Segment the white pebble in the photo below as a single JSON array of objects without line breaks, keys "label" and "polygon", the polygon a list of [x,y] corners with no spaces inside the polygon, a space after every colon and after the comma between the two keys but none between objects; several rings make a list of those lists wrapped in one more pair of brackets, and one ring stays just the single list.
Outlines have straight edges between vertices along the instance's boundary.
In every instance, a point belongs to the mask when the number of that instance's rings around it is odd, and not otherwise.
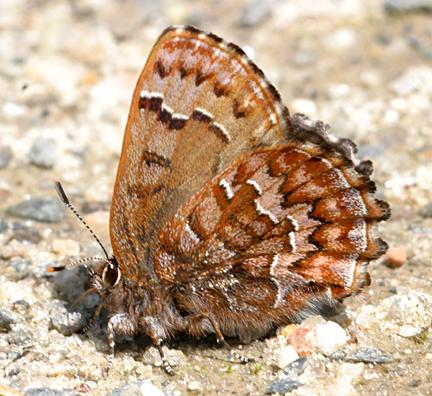
[{"label": "white pebble", "polygon": [[24,115],[26,112],[26,107],[23,106],[13,102],[6,102],[3,106],[3,111],[4,115],[14,118]]},{"label": "white pebble", "polygon": [[421,328],[412,326],[413,325],[402,325],[399,330],[398,333],[400,336],[405,337],[411,337],[415,336],[420,333],[422,332]]},{"label": "white pebble", "polygon": [[202,387],[200,383],[197,381],[191,381],[190,383],[189,381],[187,388],[191,391],[202,391]]},{"label": "white pebble", "polygon": [[400,96],[404,96],[412,94],[416,92],[421,92],[430,95],[432,92],[432,68],[428,66],[414,66],[405,71],[400,77],[393,81],[391,85],[393,90]]},{"label": "white pebble", "polygon": [[341,326],[334,322],[329,321],[325,323],[316,327],[316,343],[318,351],[323,354],[327,356],[331,355],[337,350],[346,344],[348,338],[345,331]]},{"label": "white pebble", "polygon": [[337,395],[357,395],[356,389],[354,387],[361,377],[364,369],[364,363],[342,363],[339,367],[335,380],[330,386],[327,390],[326,394]]},{"label": "white pebble", "polygon": [[340,99],[345,97],[349,94],[350,90],[350,87],[346,84],[331,84],[328,89],[328,94],[330,98],[335,99]]},{"label": "white pebble", "polygon": [[362,72],[361,71],[360,78],[361,82],[367,87],[369,88],[376,87],[381,83],[381,78],[379,74],[374,70],[366,70]]},{"label": "white pebble", "polygon": [[325,42],[328,47],[334,49],[338,50],[342,49],[344,50],[349,48],[355,45],[357,41],[357,35],[355,31],[351,29],[347,28],[341,28],[330,34],[327,38]]},{"label": "white pebble", "polygon": [[288,346],[283,346],[278,350],[277,355],[277,366],[282,369],[286,367],[286,366],[299,358],[299,356],[295,349],[292,345],[286,345]]},{"label": "white pebble", "polygon": [[291,108],[293,113],[303,113],[313,118],[316,116],[317,110],[315,103],[311,100],[303,98],[296,98],[291,104],[290,108]]},{"label": "white pebble", "polygon": [[388,124],[393,124],[399,121],[399,114],[396,110],[390,109],[386,111],[384,115],[384,122]]},{"label": "white pebble", "polygon": [[157,387],[150,381],[146,381],[140,386],[140,390],[143,396],[165,396],[165,394],[162,390]]}]

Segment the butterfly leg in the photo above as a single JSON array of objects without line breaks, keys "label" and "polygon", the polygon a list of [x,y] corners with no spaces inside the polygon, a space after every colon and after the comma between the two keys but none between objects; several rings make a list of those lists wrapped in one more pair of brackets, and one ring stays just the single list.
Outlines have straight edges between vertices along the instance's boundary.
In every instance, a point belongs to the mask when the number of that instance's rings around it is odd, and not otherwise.
[{"label": "butterfly leg", "polygon": [[236,350],[232,349],[225,339],[219,326],[216,320],[210,316],[205,315],[201,315],[193,316],[188,320],[189,327],[192,331],[199,328],[204,329],[209,326],[207,324],[209,321],[215,333],[216,337],[217,343],[223,346],[230,351],[230,355],[240,362],[241,364],[245,364],[250,362],[253,360],[240,354]]},{"label": "butterfly leg", "polygon": [[230,347],[229,345],[224,338],[224,337],[217,322],[214,319],[210,317],[204,317],[208,319],[212,326],[215,332],[218,344],[222,344],[225,348],[230,349]]},{"label": "butterfly leg", "polygon": [[155,345],[159,352],[162,362],[162,366],[166,373],[170,375],[174,375],[175,374],[173,369],[167,359],[163,351],[162,346],[162,339],[157,337],[156,333],[152,332],[151,331],[149,335],[152,340],[153,344]]},{"label": "butterfly leg", "polygon": [[107,329],[110,352],[108,359],[108,363],[107,372],[112,368],[114,358],[115,346],[115,338],[116,334],[133,335],[136,333],[136,323],[128,314],[124,313],[120,313],[113,316],[109,319]]},{"label": "butterfly leg", "polygon": [[108,365],[106,371],[108,372],[112,367],[114,358],[115,348],[115,332],[114,327],[113,318],[109,319],[107,331],[108,329],[108,341],[110,350],[108,358]]},{"label": "butterfly leg", "polygon": [[161,341],[160,339],[160,341],[156,346],[159,352],[162,362],[162,366],[166,373],[172,376],[173,375],[175,374],[173,369],[167,360],[162,348]]},{"label": "butterfly leg", "polygon": [[217,341],[218,343],[223,345],[226,349],[230,351],[230,355],[236,359],[242,364],[245,364],[251,362],[252,360],[238,353],[238,352],[231,348],[224,338],[222,333],[218,324],[213,318],[210,317],[208,318],[213,327],[217,337]]},{"label": "butterfly leg", "polygon": [[97,306],[93,315],[89,322],[85,327],[84,325],[83,332],[86,333],[95,325],[95,324],[100,315],[103,305],[101,304]]},{"label": "butterfly leg", "polygon": [[174,371],[167,359],[163,351],[162,346],[163,339],[164,335],[161,332],[161,326],[158,326],[155,321],[153,317],[144,317],[141,319],[143,325],[146,329],[146,333],[151,339],[154,344],[158,350],[162,361],[162,366],[166,373],[170,375],[175,375]]}]

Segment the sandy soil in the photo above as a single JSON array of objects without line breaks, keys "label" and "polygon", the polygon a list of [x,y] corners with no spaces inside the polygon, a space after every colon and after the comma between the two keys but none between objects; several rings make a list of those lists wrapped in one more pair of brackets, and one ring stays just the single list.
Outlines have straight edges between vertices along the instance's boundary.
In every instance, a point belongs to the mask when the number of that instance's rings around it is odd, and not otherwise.
[{"label": "sandy soil", "polygon": [[[426,0],[422,10],[416,10],[414,1],[398,2],[410,5],[402,12],[386,12],[384,1],[327,0],[311,5],[303,1],[273,0],[268,2],[231,0],[209,1],[110,1],[92,0],[48,1],[1,0],[0,9],[0,256],[0,394],[71,395],[80,393],[122,395],[162,394],[251,395],[264,394],[268,386],[278,379],[291,378],[299,382],[293,395],[432,395],[432,339],[429,333],[432,321],[431,247],[432,243],[432,129],[431,125],[432,75],[432,24]],[[108,360],[103,318],[86,336],[82,331],[95,301],[89,297],[77,308],[71,306],[85,286],[85,270],[76,270],[51,276],[46,271],[47,267],[75,256],[100,254],[98,247],[74,218],[57,204],[52,180],[61,179],[78,209],[109,247],[107,220],[115,174],[132,90],[154,40],[168,24],[193,23],[243,47],[276,86],[292,112],[300,111],[331,124],[335,135],[349,137],[358,143],[360,157],[373,159],[379,195],[391,204],[393,217],[379,228],[392,249],[394,269],[380,260],[371,264],[372,285],[360,295],[346,300],[346,310],[335,319],[349,336],[336,354],[328,357],[316,350],[308,356],[304,373],[286,374],[275,363],[286,348],[284,333],[243,346],[231,341],[244,355],[255,358],[255,362],[244,365],[228,362],[226,351],[217,348],[212,338],[200,341],[181,339],[169,345],[168,354],[177,374],[171,378],[162,371],[156,350],[146,347],[146,339],[126,340],[118,346],[114,367],[106,377],[102,372]],[[382,351],[390,362],[374,364],[348,358],[354,350],[366,347]],[[314,317],[309,326],[314,329],[325,320]],[[38,197],[49,201],[42,214]],[[28,211],[15,206],[30,199]]]}]

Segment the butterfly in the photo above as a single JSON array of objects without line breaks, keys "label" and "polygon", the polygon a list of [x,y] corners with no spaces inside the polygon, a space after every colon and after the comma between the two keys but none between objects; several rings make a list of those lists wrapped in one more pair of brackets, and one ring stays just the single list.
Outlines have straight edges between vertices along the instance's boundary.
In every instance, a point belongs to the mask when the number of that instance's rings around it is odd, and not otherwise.
[{"label": "butterfly", "polygon": [[[168,372],[173,372],[162,353],[161,343],[182,333],[198,338],[214,333],[218,341],[226,346],[225,337],[236,337],[245,342],[266,335],[277,326],[300,321],[309,315],[325,312],[339,301],[369,285],[368,263],[386,252],[387,244],[375,235],[375,223],[390,218],[389,204],[374,197],[375,185],[371,178],[372,162],[356,160],[356,145],[349,140],[332,136],[323,122],[314,122],[302,114],[290,115],[279,94],[260,70],[238,46],[191,26],[170,26],[162,33],[151,52],[134,90],[116,178],[110,214],[110,234],[113,256],[106,255],[95,270],[91,269],[92,290],[98,293],[108,314],[108,336],[112,361],[116,335],[146,334],[158,348]],[[71,206],[59,182],[56,187],[64,203]],[[87,259],[75,262],[84,265]]]}]

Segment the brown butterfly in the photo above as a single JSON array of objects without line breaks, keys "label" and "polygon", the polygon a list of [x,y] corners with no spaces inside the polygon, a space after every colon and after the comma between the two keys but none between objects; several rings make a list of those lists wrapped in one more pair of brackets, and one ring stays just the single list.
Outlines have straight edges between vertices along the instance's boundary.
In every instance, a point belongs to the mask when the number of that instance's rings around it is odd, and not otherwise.
[{"label": "brown butterfly", "polygon": [[[356,145],[347,139],[338,139],[328,134],[328,126],[321,122],[312,122],[303,115],[290,115],[276,90],[268,81],[261,70],[235,45],[190,26],[166,28],[155,44],[137,83],[133,96],[116,179],[110,216],[110,234],[114,257],[103,259],[103,265],[91,272],[93,288],[101,297],[102,305],[108,312],[108,333],[112,360],[115,334],[147,334],[160,351],[162,342],[181,332],[197,338],[214,333],[218,341],[226,344],[223,336],[234,336],[246,341],[265,335],[274,327],[300,321],[309,315],[323,312],[339,301],[370,283],[367,268],[369,261],[383,255],[388,245],[374,234],[374,224],[390,216],[389,204],[374,198],[375,184],[370,179],[372,163],[355,159]],[[59,183],[58,190],[64,202],[70,204]],[[171,370],[162,355],[165,368]]]}]

